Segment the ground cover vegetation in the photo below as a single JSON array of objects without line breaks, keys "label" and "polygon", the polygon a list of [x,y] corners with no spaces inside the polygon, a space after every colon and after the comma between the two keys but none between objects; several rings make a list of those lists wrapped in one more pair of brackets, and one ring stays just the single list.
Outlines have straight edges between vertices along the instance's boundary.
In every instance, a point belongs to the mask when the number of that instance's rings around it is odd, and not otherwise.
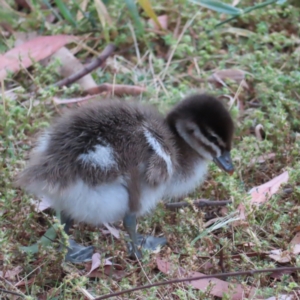
[{"label": "ground cover vegetation", "polygon": [[[213,1],[190,1],[178,0],[150,1],[133,1],[99,0],[13,1],[0,1],[0,77],[1,81],[0,116],[0,245],[0,299],[95,299],[99,296],[143,285],[200,273],[207,274],[264,269],[300,265],[300,206],[299,202],[300,100],[300,9],[297,1],[223,1],[222,5]],[[92,89],[99,100],[116,94],[125,100],[132,97],[154,105],[163,112],[192,91],[204,90],[224,100],[230,109],[236,124],[233,155],[236,171],[231,178],[211,163],[207,180],[193,195],[181,200],[192,204],[172,210],[161,203],[153,213],[139,220],[139,231],[146,234],[165,235],[169,243],[157,254],[146,253],[141,261],[135,262],[127,257],[123,233],[122,224],[115,224],[115,229],[89,227],[81,224],[73,227],[73,235],[79,243],[96,245],[96,254],[92,263],[74,265],[63,262],[64,252],[58,253],[56,249],[62,242],[63,232],[50,208],[37,212],[36,198],[14,187],[13,182],[17,173],[23,168],[37,132],[48,125],[52,118],[72,106],[81,105]],[[284,294],[299,299],[299,272],[275,272],[223,278],[205,286],[203,282],[169,284],[120,295],[118,299],[247,299],[266,299]],[[116,45],[116,50],[102,65],[91,72],[85,80],[60,87],[54,84],[78,70],[65,71],[67,66],[79,64],[79,68],[92,62],[110,42]],[[38,50],[31,52],[30,62],[18,61],[15,69],[7,73],[3,67],[8,51],[17,47],[25,51],[26,41],[33,41],[35,36],[56,36],[53,40],[39,41],[30,45]],[[197,199],[232,200],[227,206],[198,208],[193,201]],[[39,243],[37,253],[30,254],[27,247],[39,241],[54,224],[57,231],[57,237]],[[67,52],[66,56],[56,55],[61,46]],[[50,62],[43,59],[48,53],[55,56]],[[77,58],[76,63],[65,63],[73,55]],[[9,294],[3,290],[19,294]]]}]

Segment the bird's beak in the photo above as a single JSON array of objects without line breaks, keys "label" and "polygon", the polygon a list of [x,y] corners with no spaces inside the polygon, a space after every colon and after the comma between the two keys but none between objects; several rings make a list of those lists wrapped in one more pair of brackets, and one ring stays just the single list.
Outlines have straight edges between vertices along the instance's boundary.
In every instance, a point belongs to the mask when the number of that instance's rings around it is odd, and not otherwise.
[{"label": "bird's beak", "polygon": [[214,162],[223,170],[231,175],[232,175],[234,171],[234,167],[232,161],[231,156],[229,151],[225,151],[221,156],[217,157],[214,158]]}]

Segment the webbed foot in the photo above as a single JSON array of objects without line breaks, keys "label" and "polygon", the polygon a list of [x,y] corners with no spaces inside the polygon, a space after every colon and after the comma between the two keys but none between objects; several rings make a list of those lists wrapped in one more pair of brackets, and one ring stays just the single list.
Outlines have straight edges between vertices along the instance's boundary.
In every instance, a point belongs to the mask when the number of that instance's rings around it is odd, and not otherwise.
[{"label": "webbed foot", "polygon": [[129,256],[134,259],[136,258],[140,259],[142,257],[142,253],[139,248],[140,245],[143,249],[147,249],[151,251],[156,251],[159,247],[160,246],[164,246],[167,242],[166,238],[162,237],[163,238],[158,238],[150,236],[145,237],[136,233],[136,218],[135,214],[128,214],[124,216],[123,224],[124,226],[129,235],[130,240],[131,240],[128,244],[128,248]]},{"label": "webbed foot", "polygon": [[[150,251],[153,252],[159,251],[160,248],[167,244],[167,239],[164,237],[142,236],[144,235],[137,234],[137,246],[138,248],[142,248]],[[132,247],[132,243],[128,243],[127,245],[128,251],[131,257],[133,257],[134,253]],[[140,258],[142,257],[137,257]]]},{"label": "webbed foot", "polygon": [[94,247],[92,246],[85,247],[75,242],[74,240],[70,239],[69,240],[69,244],[68,251],[65,257],[65,261],[71,262],[74,263],[79,263],[91,261],[94,250]]}]

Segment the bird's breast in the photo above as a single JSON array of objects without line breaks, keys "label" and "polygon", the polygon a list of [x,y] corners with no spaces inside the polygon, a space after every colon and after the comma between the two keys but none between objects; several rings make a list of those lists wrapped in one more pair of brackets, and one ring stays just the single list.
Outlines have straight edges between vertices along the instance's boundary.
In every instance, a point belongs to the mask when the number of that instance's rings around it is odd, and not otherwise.
[{"label": "bird's breast", "polygon": [[187,175],[180,172],[175,172],[175,173],[165,189],[164,197],[165,199],[178,198],[186,195],[194,191],[198,187],[202,184],[206,177],[207,171],[208,162],[203,160],[198,160],[200,161],[195,162],[194,166]]}]

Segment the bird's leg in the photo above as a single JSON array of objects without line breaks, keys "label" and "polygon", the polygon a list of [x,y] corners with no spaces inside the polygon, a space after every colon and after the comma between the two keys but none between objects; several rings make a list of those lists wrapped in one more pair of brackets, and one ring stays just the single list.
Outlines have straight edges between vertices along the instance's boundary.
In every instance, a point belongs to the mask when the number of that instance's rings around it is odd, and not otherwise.
[{"label": "bird's leg", "polygon": [[136,228],[136,215],[134,214],[129,213],[127,214],[126,214],[123,220],[123,224],[130,237],[131,241],[130,246],[131,244],[131,249],[129,249],[130,255],[133,258],[140,258],[142,257],[142,253],[141,252],[138,248],[138,242]]},{"label": "bird's leg", "polygon": [[[79,244],[74,241],[74,240],[69,238],[69,244],[68,251],[66,255],[65,260],[68,261],[75,263],[79,263],[89,261],[91,260],[93,254],[94,248],[93,246],[86,247]],[[68,216],[61,212],[61,223],[66,225],[64,227],[65,234],[69,235],[69,230],[73,223],[73,220]]]},{"label": "bird's leg", "polygon": [[131,239],[131,241],[129,245],[129,253],[131,257],[136,258],[141,258],[142,254],[138,247],[139,246],[143,248],[151,251],[155,251],[158,247],[163,246],[167,243],[167,241],[165,237],[157,238],[158,237],[149,236],[145,236],[141,235],[136,232],[136,218],[135,214],[130,214],[130,213],[125,215],[123,222],[123,224]]}]

